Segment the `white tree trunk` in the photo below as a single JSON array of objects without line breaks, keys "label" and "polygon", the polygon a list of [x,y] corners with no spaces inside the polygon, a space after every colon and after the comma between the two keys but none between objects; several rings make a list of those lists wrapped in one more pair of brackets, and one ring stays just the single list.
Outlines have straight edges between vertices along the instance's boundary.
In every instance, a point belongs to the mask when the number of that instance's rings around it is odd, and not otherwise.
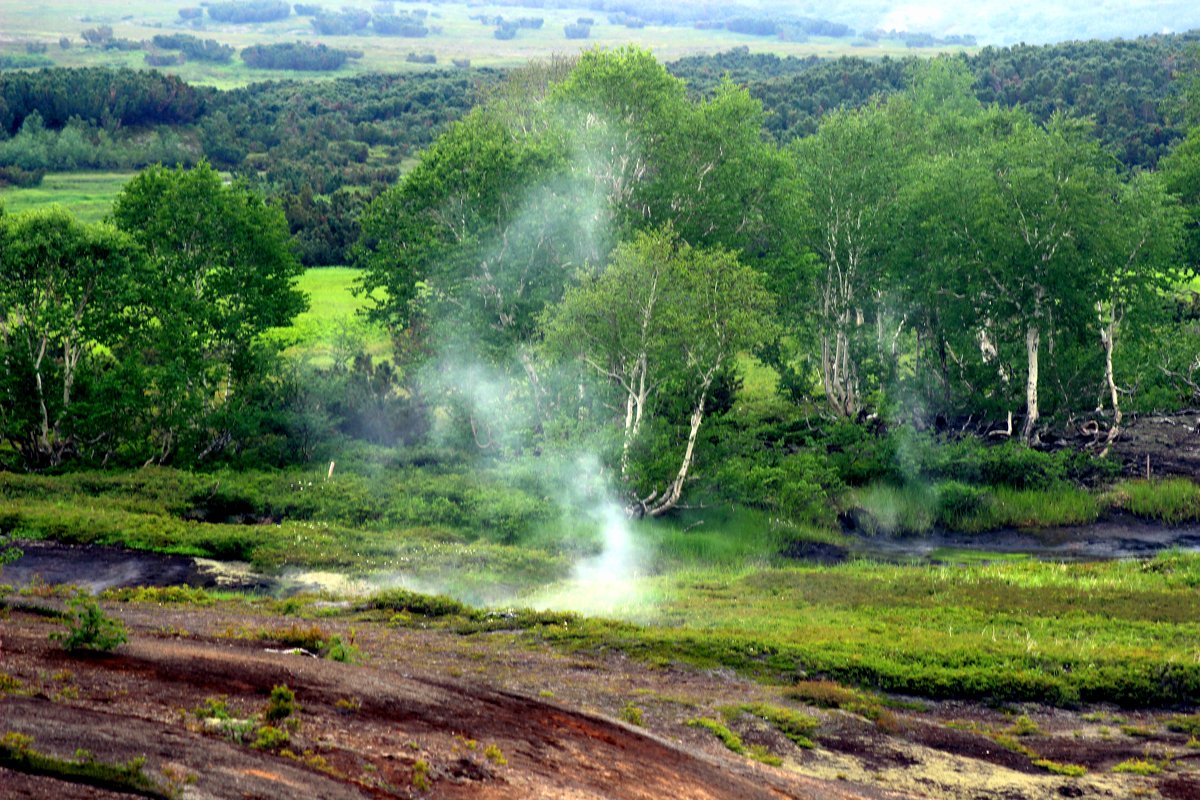
[{"label": "white tree trunk", "polygon": [[684,485],[694,457],[694,450],[699,430],[701,426],[704,414],[707,392],[711,379],[705,381],[699,400],[691,416],[688,441],[679,471],[661,498],[652,506],[647,508],[645,513],[650,516],[655,517],[664,515],[676,507],[682,495]]},{"label": "white tree trunk", "polygon": [[1036,428],[1039,417],[1038,394],[1038,380],[1040,336],[1040,331],[1037,323],[1032,323],[1027,327],[1026,338],[1027,364],[1028,364],[1026,387],[1026,417],[1022,433],[1022,441],[1028,445],[1038,443]]},{"label": "white tree trunk", "polygon": [[1110,312],[1107,324],[1100,330],[1101,340],[1105,355],[1105,378],[1114,414],[1113,421],[1099,457],[1106,457],[1111,449],[1112,444],[1120,432],[1120,428],[1123,416],[1120,408],[1118,387],[1115,382],[1113,363],[1113,356],[1117,324],[1117,315],[1115,309]]}]

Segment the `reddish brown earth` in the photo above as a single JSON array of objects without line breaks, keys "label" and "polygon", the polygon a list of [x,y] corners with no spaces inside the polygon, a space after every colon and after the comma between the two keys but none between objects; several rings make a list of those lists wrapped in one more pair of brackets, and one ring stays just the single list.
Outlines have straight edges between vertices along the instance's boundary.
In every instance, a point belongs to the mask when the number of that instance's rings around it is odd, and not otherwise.
[{"label": "reddish brown earth", "polygon": [[[729,674],[680,666],[651,667],[612,653],[565,654],[546,647],[531,635],[515,631],[467,636],[346,617],[346,610],[331,607],[329,619],[307,620],[269,616],[262,606],[229,602],[208,608],[106,603],[129,627],[130,641],[111,656],[71,657],[48,638],[61,625],[44,611],[62,605],[56,597],[20,597],[0,621],[0,672],[20,681],[20,689],[0,696],[0,735],[14,731],[33,737],[35,750],[66,759],[82,747],[109,763],[145,756],[145,772],[176,796],[187,798],[374,797],[504,798],[906,798],[1200,797],[1200,752],[1185,747],[1187,737],[1165,731],[1162,714],[1091,715],[1030,707],[1043,734],[1020,740],[1044,757],[1089,767],[1082,779],[1053,775],[967,725],[998,730],[1012,723],[1012,713],[952,702],[891,714],[878,724],[847,712],[806,709],[784,698],[779,687],[763,686]],[[760,701],[800,709],[821,719],[813,750],[802,750],[760,720],[744,715],[730,723],[746,743],[782,759],[777,768],[731,753],[708,732],[685,725],[693,717],[721,718],[720,707]],[[300,707],[287,749],[257,750],[224,737],[192,712],[210,698],[223,697],[234,718],[256,719],[275,685],[290,686]],[[364,655],[359,663],[347,664],[282,653],[260,633],[296,623],[354,639]],[[0,769],[0,797],[120,797],[118,793]],[[1166,759],[1166,772],[1154,777],[1114,775],[1112,765],[1145,754]],[[617,719],[630,704],[642,710],[644,728]],[[1140,725],[1150,736],[1126,736],[1119,725]],[[419,778],[422,762],[428,766],[428,789]],[[493,746],[504,759],[485,756]]]}]

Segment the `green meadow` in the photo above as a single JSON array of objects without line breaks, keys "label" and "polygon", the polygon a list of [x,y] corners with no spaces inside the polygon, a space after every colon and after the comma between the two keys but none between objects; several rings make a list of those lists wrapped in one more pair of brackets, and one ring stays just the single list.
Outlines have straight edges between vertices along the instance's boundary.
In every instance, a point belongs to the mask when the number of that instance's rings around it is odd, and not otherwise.
[{"label": "green meadow", "polygon": [[28,188],[5,187],[0,189],[0,202],[9,213],[17,213],[42,208],[55,204],[65,207],[82,222],[92,223],[100,221],[111,209],[113,200],[133,174],[120,172],[70,172],[47,174],[39,186]]},{"label": "green meadow", "polygon": [[[855,55],[867,57],[902,56],[911,52],[899,41],[864,42],[816,36],[805,42],[791,42],[718,30],[699,30],[688,25],[649,25],[639,30],[609,23],[606,13],[589,11],[581,1],[578,8],[515,9],[510,6],[454,3],[432,6],[427,24],[442,30],[421,39],[370,35],[317,36],[306,17],[293,16],[277,22],[238,25],[208,22],[199,30],[180,24],[176,5],[136,0],[111,9],[67,0],[48,0],[44,3],[18,5],[5,11],[5,31],[12,53],[23,53],[25,41],[43,42],[50,46],[45,55],[59,66],[144,66],[144,51],[97,50],[85,48],[79,32],[101,24],[110,26],[118,39],[149,40],[156,34],[180,31],[222,42],[240,50],[249,45],[285,41],[318,42],[363,53],[334,74],[249,69],[237,55],[229,65],[192,61],[166,69],[192,83],[231,88],[262,80],[330,77],[334,75],[427,70],[429,66],[405,61],[409,53],[436,55],[438,67],[449,67],[453,59],[469,59],[473,66],[512,66],[536,58],[575,53],[594,47],[610,48],[628,43],[650,49],[662,60],[744,46],[755,52],[771,52],[783,55],[832,57]],[[515,39],[503,41],[493,37],[494,27],[469,18],[481,14],[491,16],[537,16],[545,19],[541,29],[522,29]],[[588,39],[566,40],[563,28],[583,15],[596,20]],[[330,11],[345,6],[370,9],[372,3],[328,4]],[[57,43],[62,35],[72,39],[73,45],[64,51]],[[924,52],[958,51],[963,48],[930,49]]]}]

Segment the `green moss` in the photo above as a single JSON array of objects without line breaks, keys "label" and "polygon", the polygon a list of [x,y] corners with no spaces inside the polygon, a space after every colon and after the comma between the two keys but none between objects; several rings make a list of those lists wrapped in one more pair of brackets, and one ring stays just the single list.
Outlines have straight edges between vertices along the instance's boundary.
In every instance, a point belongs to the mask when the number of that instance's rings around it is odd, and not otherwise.
[{"label": "green moss", "polygon": [[788,708],[761,703],[750,703],[722,710],[729,716],[744,713],[762,719],[801,748],[810,749],[815,746],[810,737],[819,724],[815,718]]},{"label": "green moss", "polygon": [[1114,766],[1111,770],[1115,773],[1123,773],[1147,776],[1156,775],[1162,773],[1163,769],[1160,764],[1152,760],[1135,758],[1129,759]]},{"label": "green moss", "polygon": [[34,750],[32,737],[8,731],[0,740],[0,766],[22,773],[47,776],[74,783],[147,797],[168,799],[170,795],[144,772],[145,758],[138,757],[124,763],[111,763],[96,760],[91,754],[81,751],[74,760],[62,759]]},{"label": "green moss", "polygon": [[1087,768],[1079,765],[1065,764],[1056,762],[1046,759],[1036,759],[1031,762],[1036,766],[1040,767],[1054,774],[1062,775],[1070,777],[1080,777],[1087,773]]},{"label": "green moss", "polygon": [[739,736],[718,720],[702,717],[688,720],[686,724],[690,727],[698,728],[706,730],[719,739],[726,748],[735,753],[745,755],[747,750],[743,742]]}]

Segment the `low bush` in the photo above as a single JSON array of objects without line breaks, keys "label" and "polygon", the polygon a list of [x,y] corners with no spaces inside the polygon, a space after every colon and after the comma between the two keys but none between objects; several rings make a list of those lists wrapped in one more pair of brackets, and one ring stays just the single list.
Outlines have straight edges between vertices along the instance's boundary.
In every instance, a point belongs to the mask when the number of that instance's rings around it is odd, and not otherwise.
[{"label": "low bush", "polygon": [[65,650],[74,653],[85,651],[110,652],[127,641],[125,626],[120,619],[106,615],[94,597],[84,592],[80,592],[69,602],[66,623],[67,631],[54,633],[51,638],[62,643]]},{"label": "low bush", "polygon": [[398,588],[378,591],[369,598],[368,604],[371,608],[412,614],[427,617],[442,617],[456,615],[467,615],[471,610],[462,603],[446,596],[421,594]]},{"label": "low bush", "polygon": [[273,688],[267,705],[263,713],[263,718],[269,722],[278,722],[291,716],[300,709],[295,701],[295,693],[285,685],[278,685]]}]

